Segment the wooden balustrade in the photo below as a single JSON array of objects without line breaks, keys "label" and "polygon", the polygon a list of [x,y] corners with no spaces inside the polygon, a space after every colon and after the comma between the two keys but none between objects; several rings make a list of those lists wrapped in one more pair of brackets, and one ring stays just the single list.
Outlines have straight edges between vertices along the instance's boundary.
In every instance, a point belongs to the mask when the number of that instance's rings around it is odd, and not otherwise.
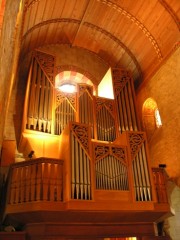
[{"label": "wooden balustrade", "polygon": [[43,158],[17,163],[11,165],[9,175],[9,182],[8,189],[9,187],[7,203],[10,204],[16,204],[28,202],[39,201],[63,201],[63,161],[59,160]]},{"label": "wooden balustrade", "polygon": [[168,200],[166,188],[166,180],[167,182],[166,177],[167,179],[165,172],[163,168],[154,168],[152,169],[153,173],[155,189],[157,197],[158,204],[159,203],[168,203]]}]

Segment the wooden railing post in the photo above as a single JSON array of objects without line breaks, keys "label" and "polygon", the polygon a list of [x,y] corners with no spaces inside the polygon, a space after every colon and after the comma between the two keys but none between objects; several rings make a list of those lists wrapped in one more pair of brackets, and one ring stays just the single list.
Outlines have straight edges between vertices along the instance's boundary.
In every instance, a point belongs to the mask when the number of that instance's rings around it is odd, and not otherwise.
[{"label": "wooden railing post", "polygon": [[157,195],[157,199],[158,203],[168,203],[168,200],[166,188],[166,179],[165,172],[163,168],[152,168],[154,180],[156,195]]}]

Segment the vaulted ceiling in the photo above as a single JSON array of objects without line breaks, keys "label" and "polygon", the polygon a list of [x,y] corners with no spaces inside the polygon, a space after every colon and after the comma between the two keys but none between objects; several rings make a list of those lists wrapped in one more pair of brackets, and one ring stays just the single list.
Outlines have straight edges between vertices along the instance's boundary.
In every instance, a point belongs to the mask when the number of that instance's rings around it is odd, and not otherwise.
[{"label": "vaulted ceiling", "polygon": [[[83,58],[81,56],[91,57],[95,63],[100,64],[104,72],[110,67],[123,67],[131,71],[136,85],[139,85],[143,79],[148,78],[164,61],[174,50],[178,44],[180,37],[180,26],[179,22],[180,14],[180,0],[138,0],[136,1],[130,0],[39,0],[26,0],[23,15],[23,23],[21,36],[22,40],[21,53],[23,57],[34,49],[41,48],[45,49],[52,46],[60,52],[62,56],[71,55],[75,50],[77,59]],[[92,70],[86,66],[86,71],[93,75]],[[61,63],[68,67],[72,62]],[[84,69],[83,62],[80,67]],[[98,77],[94,76],[99,81]]]}]

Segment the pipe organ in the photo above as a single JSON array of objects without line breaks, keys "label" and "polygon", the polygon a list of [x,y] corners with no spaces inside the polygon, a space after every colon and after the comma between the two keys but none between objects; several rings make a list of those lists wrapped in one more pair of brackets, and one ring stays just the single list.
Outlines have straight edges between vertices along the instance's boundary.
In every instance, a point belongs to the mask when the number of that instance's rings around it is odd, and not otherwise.
[{"label": "pipe organ", "polygon": [[72,127],[70,135],[71,140],[71,198],[74,199],[88,200],[92,199],[91,196],[91,177],[90,166],[89,147],[88,141],[89,139],[89,131],[88,126],[84,126],[77,124],[72,124]]},{"label": "pipe organ", "polygon": [[[27,111],[26,128],[29,129],[61,136],[62,145],[67,151],[65,153],[61,146],[59,157],[68,162],[68,170],[70,174],[68,181],[71,187],[69,195],[71,199],[85,200],[89,200],[93,199],[93,183],[95,189],[101,190],[112,191],[116,190],[121,191],[133,190],[135,201],[152,201],[151,177],[149,171],[145,133],[139,132],[138,122],[135,105],[135,99],[132,79],[127,71],[120,69],[112,69],[112,77],[115,100],[93,96],[93,87],[83,83],[79,83],[76,88],[78,92],[72,93],[65,93],[55,88],[55,84],[52,76],[53,74],[54,58],[41,53],[36,53],[33,58],[29,74],[28,103]],[[64,134],[69,127],[69,142],[63,145],[67,138]],[[126,134],[126,141],[123,141],[124,137]]]},{"label": "pipe organ", "polygon": [[[50,78],[49,69],[53,68],[52,67],[52,63],[49,68],[49,64],[43,64],[44,62],[42,60],[44,56],[45,55],[49,56],[50,55],[38,53],[40,54],[34,54],[31,64],[29,75],[29,80],[28,87],[29,85],[28,93],[29,97],[28,104],[27,115],[26,128],[40,131],[50,133],[52,132],[52,116],[53,96],[53,90],[52,79]],[[52,61],[54,59],[51,59],[47,58],[47,63]]]},{"label": "pipe organ", "polygon": [[138,123],[135,105],[134,92],[133,86],[132,79],[127,71],[120,69],[113,69],[112,71],[112,75],[114,87],[114,92],[116,105],[117,111],[117,118],[119,127],[119,131],[122,133],[124,131],[137,131],[138,129]]},{"label": "pipe organ", "polygon": [[111,190],[127,190],[129,189],[128,178],[127,157],[127,155],[126,148],[110,144],[105,144],[95,143],[93,144],[94,152],[95,165],[96,179],[96,189]]},{"label": "pipe organ", "polygon": [[145,139],[145,134],[141,132],[129,132],[128,135],[128,140],[130,147],[131,156],[133,173],[134,184],[136,200],[139,201],[151,201],[152,199],[151,187],[150,180],[148,165],[147,153]]},{"label": "pipe organ", "polygon": [[79,92],[78,100],[79,116],[76,118],[78,118],[80,123],[82,123],[89,124],[91,128],[91,132],[92,138],[94,135],[94,126],[93,109],[93,91],[92,87],[85,84],[79,84],[78,87],[78,94]]},{"label": "pipe organ", "polygon": [[97,139],[99,140],[113,142],[116,138],[117,134],[116,133],[116,126],[115,115],[116,117],[115,111],[114,102],[113,100],[97,97],[95,97],[95,101],[96,117],[96,127]]},{"label": "pipe organ", "polygon": [[55,119],[55,134],[60,135],[64,129],[67,124],[71,121],[75,121],[76,107],[76,95],[74,94],[69,93],[57,92],[56,99]]}]

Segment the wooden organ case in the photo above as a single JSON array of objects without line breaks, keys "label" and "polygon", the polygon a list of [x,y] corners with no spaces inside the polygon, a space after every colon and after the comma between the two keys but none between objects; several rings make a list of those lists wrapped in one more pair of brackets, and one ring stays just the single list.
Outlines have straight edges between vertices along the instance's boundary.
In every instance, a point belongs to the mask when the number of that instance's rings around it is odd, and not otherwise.
[{"label": "wooden organ case", "polygon": [[[33,159],[29,162],[15,164],[11,169],[10,195],[7,209],[7,213],[14,214],[28,223],[28,218],[18,212],[18,203],[25,207],[26,203],[36,204],[38,191],[38,201],[49,203],[49,216],[48,220],[46,216],[48,205],[39,206],[35,208],[44,213],[44,221],[58,221],[62,224],[73,223],[81,225],[83,229],[88,228],[89,223],[97,225],[96,232],[97,236],[103,235],[104,226],[106,226],[105,236],[129,236],[150,235],[154,235],[154,222],[169,212],[169,207],[166,197],[161,198],[161,202],[158,202],[160,191],[155,190],[154,181],[159,182],[158,171],[152,172],[149,161],[146,133],[140,131],[135,104],[135,97],[132,77],[125,69],[112,69],[112,79],[114,91],[114,100],[93,95],[93,87],[82,83],[77,85],[77,93],[65,93],[55,89],[54,76],[55,59],[50,55],[35,51],[30,69],[25,104],[23,133],[19,148],[25,154],[31,150],[35,151],[35,162]],[[33,165],[34,161],[33,173],[29,175],[28,184],[37,184],[41,177],[43,182],[38,184],[38,190],[34,187],[28,189],[33,189],[33,197],[28,199],[21,186],[25,189],[26,182],[22,179],[26,174],[23,168],[27,164]],[[25,212],[31,212],[31,207],[26,207]],[[61,217],[55,216],[57,210],[61,213]],[[164,185],[161,189],[166,196]],[[40,191],[43,195],[45,190],[45,195],[40,196]],[[16,171],[23,171],[23,175],[19,172]],[[37,214],[34,222],[38,219]],[[122,229],[124,233],[120,234]]]}]

